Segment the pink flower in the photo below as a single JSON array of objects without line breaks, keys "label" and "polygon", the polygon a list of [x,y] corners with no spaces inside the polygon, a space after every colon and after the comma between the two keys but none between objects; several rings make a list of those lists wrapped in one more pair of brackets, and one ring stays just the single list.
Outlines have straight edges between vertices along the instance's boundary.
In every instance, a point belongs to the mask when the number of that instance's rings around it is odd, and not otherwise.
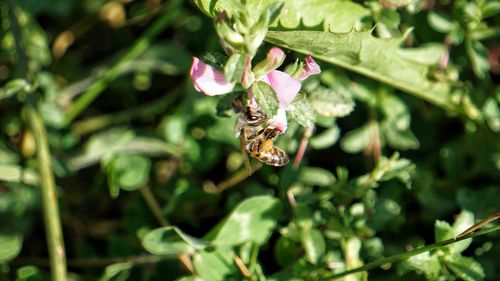
[{"label": "pink flower", "polygon": [[281,107],[279,107],[276,114],[272,118],[268,120],[268,125],[277,129],[282,133],[286,131],[287,127],[287,121],[286,112],[285,108]]},{"label": "pink flower", "polygon": [[320,67],[314,60],[311,56],[312,55],[307,55],[305,59],[305,65],[303,69],[302,69],[298,78],[300,81],[307,79],[309,76],[314,75],[321,73],[321,71]]},{"label": "pink flower", "polygon": [[288,106],[293,100],[297,95],[300,90],[301,86],[300,81],[286,73],[278,70],[274,70],[269,73],[261,76],[259,80],[264,82],[269,85],[273,89],[276,94],[279,104],[279,106],[284,108]]},{"label": "pink flower", "polygon": [[193,81],[196,90],[210,96],[221,95],[231,92],[235,85],[234,83],[231,83],[226,80],[223,73],[212,67],[204,63],[196,57],[193,57],[193,62],[190,71],[190,75]]},{"label": "pink flower", "polygon": [[[309,54],[306,58],[304,67],[296,79],[287,73],[281,71],[275,70],[284,61],[285,55],[281,48],[274,47],[269,50],[267,55],[267,59],[259,64],[254,71],[259,74],[258,80],[262,81],[270,86],[276,94],[279,105],[276,115],[269,119],[268,125],[276,128],[282,132],[285,132],[287,128],[286,110],[290,110],[290,105],[301,89],[301,84],[300,80],[303,80],[314,74],[319,74],[321,71],[319,66]],[[234,83],[229,83],[225,78],[223,73],[212,67],[204,63],[196,57],[193,57],[193,62],[190,73],[196,90],[210,96],[226,94],[232,91],[235,85]],[[242,80],[246,80],[253,73],[245,70],[245,74]],[[252,103],[254,101],[251,87],[248,92]],[[250,61],[247,58],[247,69],[249,70]]]}]

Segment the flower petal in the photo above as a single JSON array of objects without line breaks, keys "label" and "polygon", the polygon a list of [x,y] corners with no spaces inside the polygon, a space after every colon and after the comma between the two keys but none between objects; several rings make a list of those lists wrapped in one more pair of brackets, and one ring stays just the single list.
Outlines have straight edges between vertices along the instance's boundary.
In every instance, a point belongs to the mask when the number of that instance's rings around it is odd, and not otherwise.
[{"label": "flower petal", "polygon": [[190,75],[193,81],[196,90],[210,96],[226,94],[232,91],[234,87],[234,83],[229,83],[225,78],[223,73],[214,68],[198,59],[197,57],[193,57],[193,61],[190,72]]},{"label": "flower petal", "polygon": [[309,76],[314,75],[321,73],[321,71],[320,67],[314,60],[311,55],[307,55],[305,59],[305,65],[300,74],[298,78],[302,81],[309,77]]},{"label": "flower petal", "polygon": [[280,48],[276,47],[272,47],[268,52],[267,56],[268,62],[268,66],[274,69],[278,68],[284,60],[285,59],[285,55],[283,51]]},{"label": "flower petal", "polygon": [[300,81],[286,73],[281,71],[274,70],[274,71],[260,77],[259,80],[262,81],[271,86],[271,88],[275,91],[280,107],[286,108],[294,99],[297,95],[301,87]]},{"label": "flower petal", "polygon": [[282,132],[282,133],[286,131],[287,127],[287,122],[286,111],[284,108],[281,107],[277,109],[277,114],[272,117],[272,118],[267,121],[268,125],[277,129]]}]

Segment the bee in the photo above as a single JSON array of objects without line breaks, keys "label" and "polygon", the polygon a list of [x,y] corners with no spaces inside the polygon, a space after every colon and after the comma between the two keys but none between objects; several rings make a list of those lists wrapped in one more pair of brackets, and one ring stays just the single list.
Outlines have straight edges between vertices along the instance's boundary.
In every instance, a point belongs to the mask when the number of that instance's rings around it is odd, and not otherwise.
[{"label": "bee", "polygon": [[250,167],[247,154],[266,164],[274,166],[283,166],[287,164],[289,160],[285,152],[274,146],[273,142],[281,132],[275,128],[267,125],[268,117],[260,108],[257,104],[249,104],[243,107],[241,99],[237,100],[233,104],[236,110],[240,111],[236,126],[236,133],[240,139],[240,146],[244,159],[245,164],[248,168]]}]

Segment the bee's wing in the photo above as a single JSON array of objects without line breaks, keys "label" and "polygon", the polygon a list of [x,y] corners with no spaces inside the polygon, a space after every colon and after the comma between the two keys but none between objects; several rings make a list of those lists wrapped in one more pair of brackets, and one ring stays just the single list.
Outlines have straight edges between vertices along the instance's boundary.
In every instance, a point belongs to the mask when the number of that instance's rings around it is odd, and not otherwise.
[{"label": "bee's wing", "polygon": [[246,144],[245,138],[243,130],[240,135],[240,149],[242,154],[242,158],[245,166],[247,170],[249,175],[253,174],[252,173],[252,170],[249,159],[248,154],[246,148],[247,142]]}]

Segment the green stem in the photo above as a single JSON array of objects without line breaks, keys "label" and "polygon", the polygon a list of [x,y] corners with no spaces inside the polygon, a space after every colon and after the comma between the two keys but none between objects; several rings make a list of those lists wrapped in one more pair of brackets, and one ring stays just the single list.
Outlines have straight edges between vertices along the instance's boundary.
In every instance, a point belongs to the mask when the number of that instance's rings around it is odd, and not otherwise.
[{"label": "green stem", "polygon": [[319,280],[332,280],[340,278],[354,273],[366,271],[379,267],[385,264],[393,263],[399,261],[405,260],[413,256],[426,252],[434,250],[452,243],[482,235],[499,230],[500,230],[500,225],[486,229],[464,236],[455,239],[453,238],[435,243],[415,250],[398,254],[388,257],[384,258],[368,263],[363,266],[336,274],[325,276]]},{"label": "green stem", "polygon": [[27,111],[28,119],[36,142],[39,171],[41,182],[41,190],[43,207],[44,223],[45,225],[53,280],[58,281],[65,281],[67,277],[65,251],[60,217],[54,178],[49,147],[45,128],[41,116],[32,105],[27,105]]},{"label": "green stem", "polygon": [[103,74],[103,76],[90,86],[88,90],[77,100],[75,102],[65,118],[65,125],[67,126],[97,98],[107,87],[109,83],[118,77],[124,64],[135,59],[139,56],[149,47],[156,36],[168,26],[174,17],[177,10],[182,2],[182,0],[172,0],[172,1],[162,16],[156,20],[134,44],[123,57],[119,59],[116,63]]},{"label": "green stem", "polygon": [[164,96],[147,104],[143,105],[116,113],[91,117],[87,119],[75,122],[72,128],[73,133],[81,136],[90,133],[108,126],[129,121],[136,118],[151,116],[164,112],[171,104],[177,100],[185,85],[182,85],[174,89]]},{"label": "green stem", "polygon": [[[45,128],[42,118],[36,108],[33,93],[28,93],[25,108],[27,115],[28,122],[31,128],[36,144],[39,174],[41,181],[41,190],[44,221],[52,274],[52,280],[57,281],[67,281],[67,275],[65,250],[58,204],[54,177],[52,169],[51,156]],[[9,16],[11,29],[13,33],[18,57],[18,63],[21,70],[21,76],[26,79],[29,77],[27,59],[23,46],[22,34],[15,11],[16,5],[15,0],[9,0]]]}]

